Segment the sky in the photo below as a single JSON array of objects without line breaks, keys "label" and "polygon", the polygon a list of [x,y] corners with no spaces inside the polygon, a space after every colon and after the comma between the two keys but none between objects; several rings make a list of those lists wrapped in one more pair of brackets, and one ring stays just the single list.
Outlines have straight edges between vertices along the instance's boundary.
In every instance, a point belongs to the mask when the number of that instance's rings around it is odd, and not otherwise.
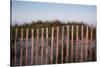
[{"label": "sky", "polygon": [[97,13],[96,8],[96,6],[94,5],[86,5],[72,4],[68,4],[64,3],[66,4],[58,3],[53,3],[41,2],[25,1],[12,1],[12,5],[11,3],[12,9],[12,24],[17,24],[15,23],[20,24],[22,24],[28,22],[26,23],[31,23],[33,21],[39,21],[37,20],[48,21],[59,20],[64,22],[66,23],[68,21],[75,21],[84,22],[88,24],[91,24],[96,25],[97,20],[96,17],[97,19],[96,11]]}]

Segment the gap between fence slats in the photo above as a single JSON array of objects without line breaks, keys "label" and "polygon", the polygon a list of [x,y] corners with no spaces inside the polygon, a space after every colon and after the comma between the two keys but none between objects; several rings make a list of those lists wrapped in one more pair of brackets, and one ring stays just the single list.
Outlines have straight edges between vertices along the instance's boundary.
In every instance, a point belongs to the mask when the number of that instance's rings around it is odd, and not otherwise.
[{"label": "gap between fence slats", "polygon": [[39,33],[39,29],[37,27],[37,35],[36,46],[36,64],[38,64],[38,45]]},{"label": "gap between fence slats", "polygon": [[90,51],[90,59],[91,57],[90,61],[92,61],[92,45],[93,33],[93,26],[91,24],[91,40]]}]

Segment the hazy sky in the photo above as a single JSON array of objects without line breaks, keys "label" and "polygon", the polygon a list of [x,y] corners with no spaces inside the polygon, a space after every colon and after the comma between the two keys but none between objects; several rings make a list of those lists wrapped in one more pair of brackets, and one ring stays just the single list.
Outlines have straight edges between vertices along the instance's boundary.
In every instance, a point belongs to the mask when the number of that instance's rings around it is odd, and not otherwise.
[{"label": "hazy sky", "polygon": [[30,22],[34,20],[34,21],[41,20],[45,21],[48,20],[55,20],[57,19],[61,21],[65,21],[65,22],[69,20],[70,21],[81,21],[85,22],[89,24],[93,24],[96,25],[96,6],[94,5],[86,5],[72,4],[68,4],[52,3],[37,2],[29,1],[30,2],[26,1],[12,1],[12,24],[19,23],[17,24],[22,24],[26,22]]}]

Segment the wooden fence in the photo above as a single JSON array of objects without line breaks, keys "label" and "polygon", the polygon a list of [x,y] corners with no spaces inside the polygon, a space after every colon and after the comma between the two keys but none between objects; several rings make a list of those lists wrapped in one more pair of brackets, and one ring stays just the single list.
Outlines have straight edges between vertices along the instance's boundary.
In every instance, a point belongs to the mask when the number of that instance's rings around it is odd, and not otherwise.
[{"label": "wooden fence", "polygon": [[[20,33],[19,33],[19,29],[17,27],[15,30],[15,38],[12,40],[14,40],[13,47],[13,51],[11,48],[11,53],[13,53],[13,56],[11,56],[11,66],[31,65],[48,64],[55,64],[64,63],[81,62],[92,61],[96,60],[96,36],[94,39],[93,36],[96,35],[92,32],[94,31],[92,26],[91,25],[90,30],[88,26],[86,26],[85,29],[83,25],[81,25],[80,30],[78,25],[73,26],[75,25],[68,26],[70,25],[65,25],[67,26],[63,26],[59,27],[60,26],[54,27],[52,25],[51,29],[51,33],[48,28],[49,27],[38,29],[40,28],[34,29],[30,29],[28,28],[24,30],[25,29],[21,28]],[[20,38],[18,38],[18,32],[20,35]],[[31,35],[31,37],[29,37],[29,32]],[[26,34],[25,37],[25,39],[23,35]],[[25,31],[26,33],[23,32]],[[90,35],[89,33],[90,31]],[[35,34],[36,32],[36,36]],[[50,37],[49,35],[50,33]],[[60,30],[61,29],[63,30]]]}]

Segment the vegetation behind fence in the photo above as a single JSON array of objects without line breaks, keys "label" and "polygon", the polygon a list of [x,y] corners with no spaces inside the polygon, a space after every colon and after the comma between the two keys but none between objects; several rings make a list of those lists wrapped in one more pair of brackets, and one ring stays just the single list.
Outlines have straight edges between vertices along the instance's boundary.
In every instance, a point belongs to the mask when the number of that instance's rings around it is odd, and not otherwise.
[{"label": "vegetation behind fence", "polygon": [[[59,31],[63,31],[62,30],[61,26],[66,26],[69,25],[69,30],[71,30],[71,27],[73,24],[74,28],[74,35],[76,35],[76,27],[78,24],[79,30],[79,36],[81,33],[80,34],[82,24],[84,27],[84,32],[83,30],[84,35],[83,35],[85,38],[86,34],[85,36],[86,30],[87,25],[88,26],[89,32],[89,39],[90,37],[90,33],[91,25],[88,25],[82,22],[67,22],[65,23],[57,20],[55,21],[51,21],[53,22],[47,21],[44,22],[40,21],[34,22],[35,21],[31,22],[33,23],[27,24],[28,23],[20,25],[16,24],[13,26],[11,26],[11,35],[12,33],[11,37],[14,38],[15,38],[15,28],[18,28],[18,38],[20,38],[21,37],[20,32],[21,34],[21,30],[23,27],[23,32],[24,32],[23,36],[25,39],[26,31],[27,27],[29,30],[29,39],[31,36],[31,29],[34,29],[35,32],[38,27],[39,31],[40,32],[41,32],[41,28],[44,28],[48,27],[48,29],[49,33],[48,34],[50,38],[51,34],[50,36],[51,32],[51,28],[53,25],[54,29],[54,33],[56,33],[56,27],[59,26]],[[93,32],[94,36],[93,34],[93,39],[95,39],[96,35],[96,27],[93,27]],[[68,28],[64,27],[64,30],[68,30],[66,29]],[[34,35],[36,38],[36,31]],[[39,37],[41,37],[41,34],[39,34]],[[44,35],[46,34],[44,31]],[[44,29],[45,32],[46,29]],[[63,32],[66,33],[66,32],[67,31]],[[68,32],[71,33],[71,31]],[[58,34],[61,35],[61,34],[62,33]],[[74,39],[76,39],[75,36]],[[45,37],[46,36],[44,36],[44,37]],[[79,37],[80,39],[80,36]],[[70,38],[70,37],[69,36],[69,38]]]}]

